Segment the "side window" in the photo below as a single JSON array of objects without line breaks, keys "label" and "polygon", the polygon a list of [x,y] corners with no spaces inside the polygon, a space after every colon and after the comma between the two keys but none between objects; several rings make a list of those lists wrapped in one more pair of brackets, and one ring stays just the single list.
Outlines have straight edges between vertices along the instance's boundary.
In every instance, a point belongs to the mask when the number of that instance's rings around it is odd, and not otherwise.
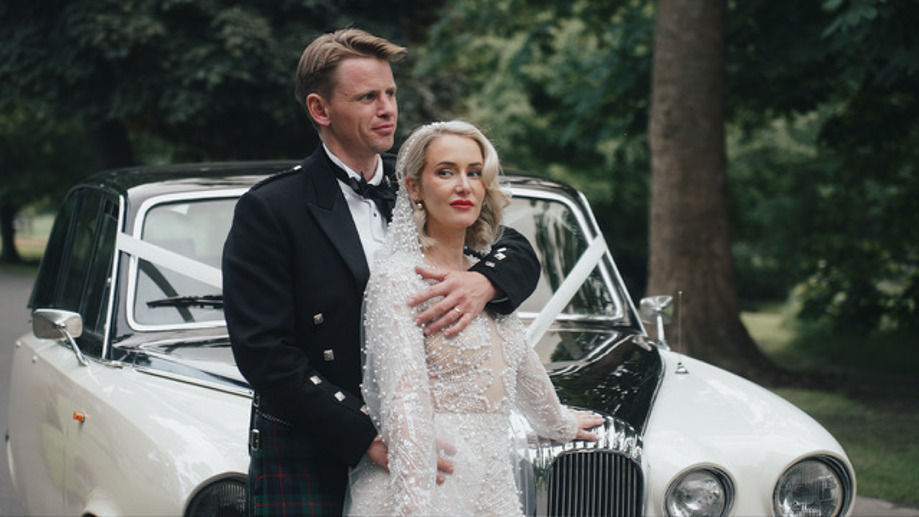
[{"label": "side window", "polygon": [[117,228],[117,201],[101,192],[87,189],[73,192],[67,199],[59,212],[42,262],[30,305],[34,308],[41,307],[59,308],[80,313],[83,319],[83,334],[78,340],[84,353],[98,357],[102,352],[108,295],[111,290],[111,271]]},{"label": "side window", "polygon": [[92,259],[86,271],[86,281],[80,306],[84,321],[83,352],[97,357],[101,355],[108,312],[108,301],[112,286],[112,262],[115,250],[118,216],[117,205],[113,199],[106,197],[101,200],[97,223],[97,229],[93,245]]},{"label": "side window", "polygon": [[[89,190],[82,197],[75,213],[70,239],[68,254],[63,265],[60,285],[62,290],[58,301],[61,308],[79,312],[84,289],[88,279],[88,275],[95,247],[96,234],[98,230],[99,195]],[[87,318],[84,314],[84,327]]]},{"label": "side window", "polygon": [[[521,232],[534,247],[542,265],[542,273],[535,292],[520,308],[521,312],[539,312],[560,286],[587,248],[589,243],[576,217],[563,202],[541,199],[514,198],[505,211],[505,223]],[[620,313],[618,300],[614,299],[599,266],[584,282],[563,312],[571,315],[614,316]]]},{"label": "side window", "polygon": [[77,204],[77,195],[68,195],[58,212],[44,253],[41,262],[29,303],[29,308],[51,308],[56,306],[57,293],[60,282],[60,269],[65,257],[67,246],[67,238],[70,232],[70,227]]}]

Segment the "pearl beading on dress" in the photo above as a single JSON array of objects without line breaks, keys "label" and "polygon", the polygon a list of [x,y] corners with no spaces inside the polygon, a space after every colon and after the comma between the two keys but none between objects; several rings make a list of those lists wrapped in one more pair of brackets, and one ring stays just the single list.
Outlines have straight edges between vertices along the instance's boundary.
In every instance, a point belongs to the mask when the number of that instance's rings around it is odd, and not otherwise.
[{"label": "pearl beading on dress", "polygon": [[[413,271],[416,265],[425,265],[411,215],[412,205],[403,187],[398,196],[387,245],[379,256],[366,290],[364,313],[364,381],[361,389],[370,414],[389,449],[389,474],[365,458],[351,473],[349,512],[358,515],[522,515],[510,454],[509,412],[515,408],[521,411],[539,435],[559,441],[572,440],[578,431],[573,414],[560,404],[553,387],[536,353],[524,341],[524,327],[515,314],[501,317],[482,312],[456,338],[446,339],[440,334],[425,338],[422,329],[414,324],[414,316],[438,300],[410,309],[408,298],[430,285]],[[438,444],[447,443],[457,449],[449,458],[456,470],[443,485],[435,485]]]}]

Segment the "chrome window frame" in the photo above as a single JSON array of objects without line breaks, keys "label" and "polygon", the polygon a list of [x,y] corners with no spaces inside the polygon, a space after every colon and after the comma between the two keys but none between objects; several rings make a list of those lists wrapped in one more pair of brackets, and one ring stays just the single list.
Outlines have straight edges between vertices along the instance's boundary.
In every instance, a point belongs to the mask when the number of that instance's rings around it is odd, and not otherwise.
[{"label": "chrome window frame", "polygon": [[[94,358],[103,362],[108,362],[112,345],[111,340],[111,334],[116,316],[116,299],[118,298],[119,282],[119,275],[120,252],[117,247],[117,232],[121,231],[125,224],[126,212],[126,200],[124,195],[119,194],[115,196],[118,209],[118,219],[116,225],[116,239],[112,244],[115,248],[112,258],[108,280],[108,288],[106,310],[106,321],[103,328],[102,350],[99,358]],[[91,355],[89,359],[94,359]]]},{"label": "chrome window frame", "polygon": [[[199,201],[238,200],[249,188],[240,188],[187,192],[168,194],[154,196],[144,200],[137,209],[133,227],[129,235],[141,240],[144,222],[150,210],[161,205],[180,202]],[[161,331],[195,329],[220,328],[227,327],[224,319],[212,321],[175,324],[149,324],[138,322],[135,317],[134,305],[137,292],[137,276],[139,268],[139,258],[120,249],[128,256],[127,283],[125,305],[125,317],[130,328],[136,331]]]}]

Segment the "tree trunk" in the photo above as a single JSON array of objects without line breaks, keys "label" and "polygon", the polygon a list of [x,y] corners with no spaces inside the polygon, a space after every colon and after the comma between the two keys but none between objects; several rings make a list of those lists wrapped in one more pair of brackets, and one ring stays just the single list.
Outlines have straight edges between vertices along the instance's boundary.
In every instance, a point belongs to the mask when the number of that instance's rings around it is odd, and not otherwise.
[{"label": "tree trunk", "polygon": [[14,225],[15,217],[18,211],[17,207],[0,199],[0,234],[2,234],[2,252],[0,252],[0,262],[5,263],[18,263],[22,261],[15,244],[15,229]]},{"label": "tree trunk", "polygon": [[[758,349],[741,321],[732,261],[728,211],[724,128],[726,0],[659,0],[656,21],[649,137],[651,153],[651,185],[648,294],[676,294],[682,290],[682,322],[681,351],[745,376],[761,379],[774,373],[772,365]],[[671,346],[677,347],[676,325],[672,325],[669,336]]]},{"label": "tree trunk", "polygon": [[133,150],[122,120],[108,120],[99,125],[88,127],[92,139],[94,151],[98,161],[104,169],[118,168],[134,165]]}]

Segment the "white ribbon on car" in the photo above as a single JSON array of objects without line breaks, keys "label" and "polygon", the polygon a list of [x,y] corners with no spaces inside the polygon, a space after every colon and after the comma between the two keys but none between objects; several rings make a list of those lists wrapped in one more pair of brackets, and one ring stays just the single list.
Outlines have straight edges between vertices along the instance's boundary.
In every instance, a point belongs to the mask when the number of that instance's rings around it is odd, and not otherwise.
[{"label": "white ribbon on car", "polygon": [[187,257],[164,248],[133,237],[124,233],[118,233],[116,245],[118,250],[163,267],[195,279],[217,289],[222,289],[222,273],[220,269]]},{"label": "white ribbon on car", "polygon": [[568,304],[577,292],[580,287],[601,260],[607,250],[607,244],[601,233],[593,240],[544,308],[529,326],[526,333],[526,341],[533,348],[540,341],[554,320]]}]

